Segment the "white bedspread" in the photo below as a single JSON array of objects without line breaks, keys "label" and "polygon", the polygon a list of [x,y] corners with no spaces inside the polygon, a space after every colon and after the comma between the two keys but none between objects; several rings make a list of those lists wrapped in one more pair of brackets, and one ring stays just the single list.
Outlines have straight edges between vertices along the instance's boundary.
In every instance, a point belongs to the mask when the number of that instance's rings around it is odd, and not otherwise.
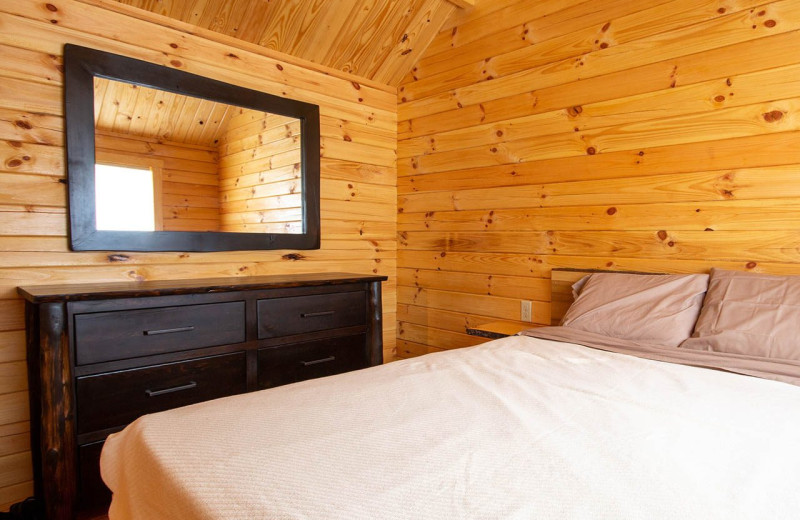
[{"label": "white bedspread", "polygon": [[528,337],[511,337],[468,349],[435,354],[351,373],[223,399],[143,417],[107,441],[101,460],[103,477],[114,493],[110,520],[137,519],[377,519],[800,519],[800,387],[723,372],[661,362]]}]

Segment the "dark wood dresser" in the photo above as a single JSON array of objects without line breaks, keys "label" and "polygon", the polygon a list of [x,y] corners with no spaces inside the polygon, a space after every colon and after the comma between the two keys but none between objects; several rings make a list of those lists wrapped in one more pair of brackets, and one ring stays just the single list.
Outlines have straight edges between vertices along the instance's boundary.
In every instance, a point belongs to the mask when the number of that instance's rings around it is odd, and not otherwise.
[{"label": "dark wood dresser", "polygon": [[216,398],[382,364],[381,282],[387,277],[330,273],[318,274],[169,281],[20,287],[18,291],[25,298],[35,494],[50,520],[90,517],[109,504],[110,494],[100,479],[98,461],[105,438],[142,415]]}]

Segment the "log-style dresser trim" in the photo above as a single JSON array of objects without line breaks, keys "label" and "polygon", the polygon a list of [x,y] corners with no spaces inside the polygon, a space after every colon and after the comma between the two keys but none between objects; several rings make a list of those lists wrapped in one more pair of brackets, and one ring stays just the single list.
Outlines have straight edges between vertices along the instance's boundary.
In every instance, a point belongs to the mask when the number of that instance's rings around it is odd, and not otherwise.
[{"label": "log-style dresser trim", "polygon": [[[35,496],[41,501],[45,517],[51,520],[68,520],[92,513],[79,504],[80,476],[79,459],[96,452],[106,436],[124,426],[112,423],[115,415],[125,422],[131,414],[117,413],[106,417],[92,409],[92,404],[77,401],[81,392],[136,380],[139,374],[148,381],[196,369],[199,381],[217,367],[228,375],[227,393],[237,393],[382,363],[382,330],[381,283],[388,277],[338,273],[306,274],[185,280],[52,285],[19,287],[18,292],[26,301],[27,349]],[[181,317],[196,309],[203,320],[218,312],[223,325],[217,342],[202,330],[189,327],[165,328],[157,308]],[[153,340],[143,347],[135,337],[114,337],[116,318],[122,330],[132,320],[138,325],[152,319],[160,328],[142,332]],[[302,355],[325,351],[329,347],[338,355],[302,361]],[[145,391],[149,397],[196,386],[195,381],[183,387]],[[107,333],[111,349],[118,339],[119,352],[103,352],[102,337]],[[293,313],[284,320],[278,315],[277,327],[267,322],[283,311]],[[282,363],[292,362],[291,375],[282,374]],[[188,331],[192,340],[182,345],[180,337]],[[328,300],[341,319],[332,318],[334,312],[326,307]],[[274,298],[285,298],[286,305],[275,305]],[[163,340],[162,334],[175,337],[177,343]],[[311,324],[306,328],[296,322],[307,318]],[[88,350],[76,352],[78,340]],[[75,336],[79,323],[82,330],[80,340]],[[100,408],[112,406],[105,397]],[[240,322],[243,330],[237,333],[234,325]],[[245,367],[235,368],[238,360],[244,361]],[[129,388],[118,395],[130,395]],[[245,380],[237,382],[242,373]]]}]

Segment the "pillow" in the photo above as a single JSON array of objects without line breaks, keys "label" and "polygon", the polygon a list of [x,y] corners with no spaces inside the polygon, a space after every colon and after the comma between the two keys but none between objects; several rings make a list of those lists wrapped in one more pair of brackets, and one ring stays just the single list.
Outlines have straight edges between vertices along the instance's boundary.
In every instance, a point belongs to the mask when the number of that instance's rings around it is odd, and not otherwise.
[{"label": "pillow", "polygon": [[779,276],[748,272],[731,271],[714,268],[711,273],[708,292],[692,337],[681,344],[682,348],[712,351],[779,359],[800,360],[800,276]]},{"label": "pillow", "polygon": [[619,273],[593,273],[585,282],[577,298],[568,310],[562,321],[563,326],[612,337],[656,345],[676,347],[690,336],[699,314],[708,282],[708,274],[682,275],[650,275]]}]

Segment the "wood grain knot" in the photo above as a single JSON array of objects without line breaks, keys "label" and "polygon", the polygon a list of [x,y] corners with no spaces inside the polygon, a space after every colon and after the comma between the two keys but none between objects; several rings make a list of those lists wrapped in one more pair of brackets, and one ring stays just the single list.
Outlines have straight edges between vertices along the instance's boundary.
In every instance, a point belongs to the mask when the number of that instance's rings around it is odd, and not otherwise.
[{"label": "wood grain knot", "polygon": [[668,235],[668,233],[664,230],[659,230],[657,233],[658,238],[663,241],[663,240],[667,239]]},{"label": "wood grain knot", "polygon": [[305,260],[306,258],[305,256],[299,253],[290,253],[282,256],[282,259],[285,260],[292,261],[296,261]]},{"label": "wood grain knot", "polygon": [[762,114],[763,117],[766,122],[770,123],[778,121],[782,119],[784,114],[778,110],[774,110],[769,112]]},{"label": "wood grain knot", "polygon": [[567,110],[569,116],[574,117],[576,117],[583,112],[583,110],[582,106],[578,105],[570,107]]}]

